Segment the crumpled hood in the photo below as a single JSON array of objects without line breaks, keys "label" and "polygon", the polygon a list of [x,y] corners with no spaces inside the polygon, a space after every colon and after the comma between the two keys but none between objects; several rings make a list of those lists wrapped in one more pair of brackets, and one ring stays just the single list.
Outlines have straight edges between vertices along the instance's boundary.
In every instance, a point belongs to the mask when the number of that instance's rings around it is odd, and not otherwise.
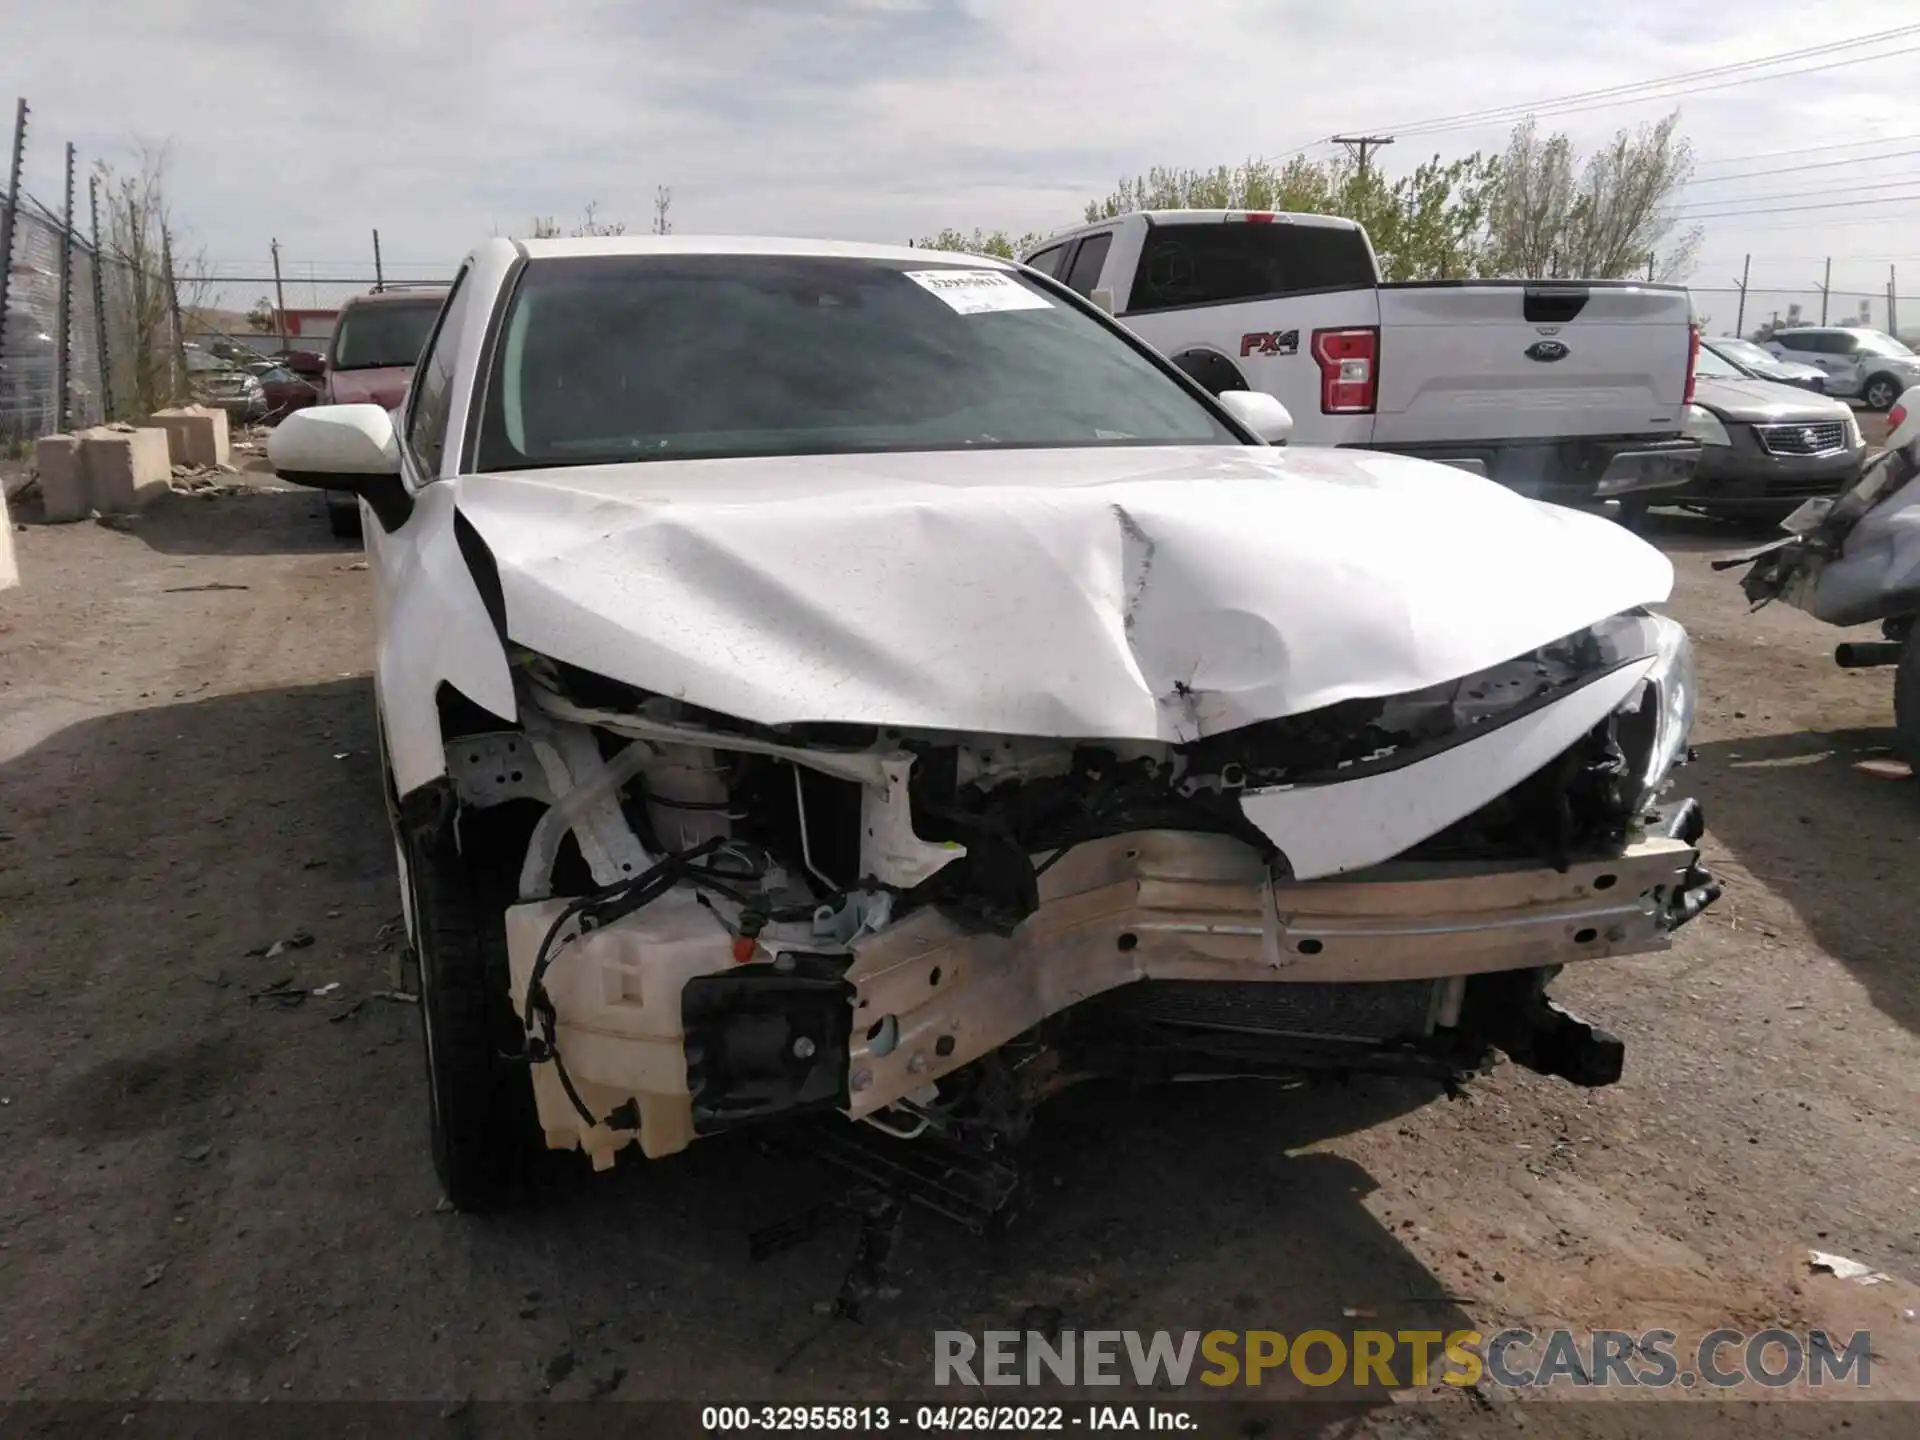
[{"label": "crumpled hood", "polygon": [[1529,500],[1467,473],[1403,457],[1350,451],[1237,447],[1116,448],[662,462],[460,477],[455,502],[497,560],[509,637],[532,649],[609,677],[761,724],[831,721],[986,733],[1180,741],[1353,698],[1398,694],[1463,676],[1531,650],[1617,612],[1668,597],[1673,569],[1662,554],[1607,519]]},{"label": "crumpled hood", "polygon": [[1846,419],[1851,412],[1844,402],[1780,382],[1745,378],[1735,380],[1703,377],[1696,381],[1696,402],[1722,418],[1755,423],[1820,423]]}]

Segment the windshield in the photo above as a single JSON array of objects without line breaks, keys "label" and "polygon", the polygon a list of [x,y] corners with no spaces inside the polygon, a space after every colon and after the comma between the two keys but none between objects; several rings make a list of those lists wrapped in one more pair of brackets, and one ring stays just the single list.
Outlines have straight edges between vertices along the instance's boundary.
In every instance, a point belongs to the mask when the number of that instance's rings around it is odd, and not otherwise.
[{"label": "windshield", "polygon": [[1738,365],[1762,368],[1775,368],[1782,362],[1758,345],[1748,341],[1733,339],[1714,339],[1708,348],[1722,357]]},{"label": "windshield", "polygon": [[1721,379],[1743,378],[1743,372],[1723,358],[1714,347],[1702,345],[1696,358],[1695,372],[1697,377]]},{"label": "windshield", "polygon": [[343,312],[334,338],[332,368],[338,370],[413,366],[421,355],[440,308],[439,299],[427,302],[405,304],[385,303],[350,307]]},{"label": "windshield", "polygon": [[1914,353],[1908,346],[1891,336],[1882,333],[1868,332],[1858,334],[1858,349],[1859,353],[1881,356],[1910,356]]},{"label": "windshield", "polygon": [[586,256],[530,262],[512,299],[487,390],[478,462],[481,470],[704,457],[1079,446],[1244,443],[1177,382],[1096,320],[1013,272],[922,262],[801,256]]}]

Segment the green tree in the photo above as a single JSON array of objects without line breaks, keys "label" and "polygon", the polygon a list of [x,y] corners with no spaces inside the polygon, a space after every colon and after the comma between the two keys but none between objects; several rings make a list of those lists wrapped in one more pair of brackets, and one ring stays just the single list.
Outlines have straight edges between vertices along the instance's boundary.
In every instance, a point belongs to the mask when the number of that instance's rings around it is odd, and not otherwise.
[{"label": "green tree", "polygon": [[993,256],[1005,259],[1016,259],[1039,244],[1045,237],[1038,233],[1030,232],[1013,239],[1003,230],[987,232],[977,228],[968,235],[949,227],[931,235],[909,242],[918,248]]},{"label": "green tree", "polygon": [[1654,124],[1620,132],[1583,162],[1564,133],[1543,138],[1531,116],[1515,128],[1489,197],[1490,244],[1499,273],[1518,277],[1611,279],[1645,275],[1650,265],[1656,278],[1673,279],[1691,272],[1703,232],[1696,226],[1680,232],[1674,199],[1693,173],[1691,145],[1678,131],[1678,110]]}]

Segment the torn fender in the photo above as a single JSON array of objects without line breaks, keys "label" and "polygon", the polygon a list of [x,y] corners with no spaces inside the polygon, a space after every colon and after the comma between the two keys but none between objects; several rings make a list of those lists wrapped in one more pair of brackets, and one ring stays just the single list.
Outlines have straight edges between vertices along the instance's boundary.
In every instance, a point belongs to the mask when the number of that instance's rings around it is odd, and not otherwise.
[{"label": "torn fender", "polygon": [[455,498],[451,484],[430,484],[419,487],[409,522],[390,534],[376,523],[365,526],[377,616],[376,688],[396,790],[402,797],[446,772],[446,762],[436,701],[437,688],[443,681],[506,722],[517,719],[517,704],[505,651],[468,566],[459,550],[452,521]]},{"label": "torn fender", "polygon": [[762,725],[824,721],[1009,735],[1183,741],[1351,699],[1404,693],[1476,672],[1670,592],[1672,567],[1658,551],[1605,519],[1535,502],[1473,476],[1410,458],[1350,451],[1237,447],[1111,447],[657,462],[459,477],[457,504],[496,557],[512,640],[595,673]]}]

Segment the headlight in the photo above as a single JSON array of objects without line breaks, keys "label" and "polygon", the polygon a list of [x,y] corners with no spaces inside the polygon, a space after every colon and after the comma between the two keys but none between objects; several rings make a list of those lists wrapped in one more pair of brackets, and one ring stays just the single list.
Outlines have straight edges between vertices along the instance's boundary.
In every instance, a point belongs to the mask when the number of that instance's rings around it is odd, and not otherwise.
[{"label": "headlight", "polygon": [[1854,413],[1849,407],[1844,422],[1844,439],[1846,448],[1853,449],[1861,447],[1864,442]]},{"label": "headlight", "polygon": [[1699,441],[1703,445],[1730,446],[1730,438],[1722,422],[1714,414],[1698,404],[1694,404],[1687,407],[1683,423],[1683,433]]},{"label": "headlight", "polygon": [[1697,683],[1691,641],[1683,625],[1665,616],[1644,615],[1631,617],[1651,641],[1655,660],[1641,688],[1619,709],[1616,733],[1630,768],[1630,780],[1638,787],[1633,809],[1640,814],[1657,798],[1671,771],[1686,752],[1696,709]]}]

